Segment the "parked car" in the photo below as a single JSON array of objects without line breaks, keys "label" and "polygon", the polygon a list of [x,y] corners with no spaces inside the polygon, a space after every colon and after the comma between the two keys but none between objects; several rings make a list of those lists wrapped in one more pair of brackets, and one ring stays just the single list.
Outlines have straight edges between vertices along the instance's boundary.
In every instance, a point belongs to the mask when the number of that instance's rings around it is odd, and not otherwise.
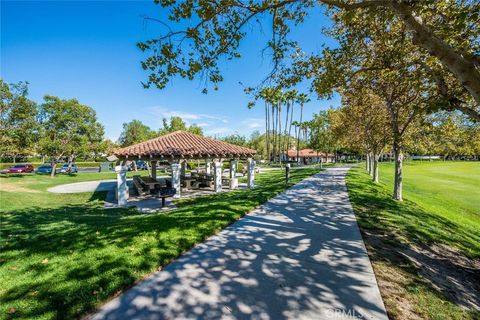
[{"label": "parked car", "polygon": [[30,164],[19,164],[17,165],[12,166],[8,169],[8,173],[27,173],[32,172],[34,171],[34,167]]},{"label": "parked car", "polygon": [[76,173],[78,172],[78,168],[76,164],[72,163],[70,167],[70,169],[68,163],[66,163],[61,167],[60,172],[61,173]]},{"label": "parked car", "polygon": [[137,160],[136,162],[137,168],[137,170],[148,170],[148,165],[146,161],[141,160]]},{"label": "parked car", "polygon": [[50,165],[43,165],[41,166],[36,169],[36,173],[39,174],[50,174],[52,171],[52,166]]}]

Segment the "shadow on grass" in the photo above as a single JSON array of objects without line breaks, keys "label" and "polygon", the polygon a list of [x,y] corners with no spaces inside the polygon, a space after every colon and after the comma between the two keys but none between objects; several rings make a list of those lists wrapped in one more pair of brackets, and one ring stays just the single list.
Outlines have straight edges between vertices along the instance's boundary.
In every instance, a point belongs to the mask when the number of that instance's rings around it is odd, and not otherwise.
[{"label": "shadow on grass", "polygon": [[410,283],[411,289],[425,288],[442,300],[450,301],[458,305],[472,310],[473,318],[480,315],[480,263],[480,234],[472,232],[453,221],[444,218],[432,212],[427,212],[414,203],[407,200],[400,202],[394,201],[385,186],[373,184],[367,174],[361,168],[357,167],[350,170],[347,180],[350,200],[355,211],[360,228],[368,249],[370,257],[373,262],[379,262],[395,268],[400,268],[413,279]]},{"label": "shadow on grass", "polygon": [[[106,192],[93,193],[85,205],[69,205],[52,208],[33,207],[2,213],[1,226],[0,280],[2,284],[0,310],[1,317],[8,316],[12,318],[72,318],[90,311],[97,305],[173,259],[210,235],[224,228],[257,206],[286,189],[282,172],[257,176],[258,187],[252,190],[245,190],[180,201],[177,209],[168,213],[150,214],[141,214],[134,209],[102,209],[102,201]],[[295,170],[291,176],[292,185],[319,170]]]}]

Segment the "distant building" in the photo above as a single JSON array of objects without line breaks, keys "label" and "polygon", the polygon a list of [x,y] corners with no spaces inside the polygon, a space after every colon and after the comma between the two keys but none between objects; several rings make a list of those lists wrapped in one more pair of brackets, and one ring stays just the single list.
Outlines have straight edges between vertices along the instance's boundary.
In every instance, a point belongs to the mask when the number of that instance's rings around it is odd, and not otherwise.
[{"label": "distant building", "polygon": [[[300,162],[304,164],[316,163],[320,163],[321,160],[324,163],[331,162],[335,162],[335,155],[330,153],[320,152],[315,151],[311,149],[303,149],[298,152],[298,157],[300,158]],[[287,154],[282,154],[282,161],[288,161],[297,162],[297,150],[288,150]]]}]

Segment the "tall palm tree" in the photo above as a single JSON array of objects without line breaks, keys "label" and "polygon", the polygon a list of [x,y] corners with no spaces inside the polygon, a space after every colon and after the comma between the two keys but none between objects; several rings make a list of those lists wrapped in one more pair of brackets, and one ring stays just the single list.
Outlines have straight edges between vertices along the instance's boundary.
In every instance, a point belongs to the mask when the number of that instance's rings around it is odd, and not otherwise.
[{"label": "tall palm tree", "polygon": [[302,93],[298,95],[297,98],[296,102],[300,104],[300,116],[299,129],[297,135],[297,161],[298,165],[300,163],[299,158],[300,137],[300,132],[302,129],[303,114],[303,110],[304,104],[310,101],[310,100],[307,94],[303,93]]},{"label": "tall palm tree", "polygon": [[[286,96],[284,92],[280,90],[279,89],[277,93],[278,113],[278,121],[279,125],[278,130],[279,139],[278,144],[278,156],[280,163],[281,161],[281,156],[283,152],[283,144],[282,129],[282,118],[281,114],[282,114],[283,105],[285,105],[286,101]],[[288,110],[287,113],[288,115]],[[285,127],[286,129],[286,124]]]},{"label": "tall palm tree", "polygon": [[[286,102],[287,106],[287,111],[285,127],[285,132],[284,134],[287,140],[286,142],[285,149],[287,153],[290,148],[290,139],[293,116],[294,102],[298,93],[297,92],[296,90],[290,90],[285,93]],[[290,120],[289,118],[289,112],[291,110]],[[287,130],[287,126],[288,128],[288,133]]]},{"label": "tall palm tree", "polygon": [[259,97],[264,100],[265,108],[265,130],[266,147],[267,157],[267,161],[269,164],[271,159],[270,146],[270,119],[269,112],[270,92],[270,88],[263,88],[259,93]]}]

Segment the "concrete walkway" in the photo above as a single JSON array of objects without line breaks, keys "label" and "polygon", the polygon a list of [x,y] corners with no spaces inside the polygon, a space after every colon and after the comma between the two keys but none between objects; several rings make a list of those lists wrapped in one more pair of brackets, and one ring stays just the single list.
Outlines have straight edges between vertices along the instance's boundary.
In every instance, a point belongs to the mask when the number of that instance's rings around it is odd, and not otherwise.
[{"label": "concrete walkway", "polygon": [[103,180],[89,181],[73,183],[59,185],[48,189],[46,190],[53,193],[75,193],[86,192],[103,191],[107,191],[111,190],[115,188],[117,183],[113,178],[112,180]]},{"label": "concrete walkway", "polygon": [[218,234],[210,238],[124,294],[106,304],[91,318],[96,319],[377,319],[388,319],[379,291],[348,197],[345,185],[345,175],[348,168],[332,168],[305,180],[265,204]]}]

